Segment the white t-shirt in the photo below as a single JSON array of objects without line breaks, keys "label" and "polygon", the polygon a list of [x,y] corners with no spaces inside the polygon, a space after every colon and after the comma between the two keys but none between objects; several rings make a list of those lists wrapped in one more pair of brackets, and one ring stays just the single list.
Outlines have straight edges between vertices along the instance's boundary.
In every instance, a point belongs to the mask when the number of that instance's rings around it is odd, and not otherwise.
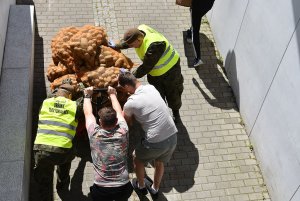
[{"label": "white t-shirt", "polygon": [[166,139],[177,132],[177,129],[166,104],[161,97],[159,92],[155,88],[154,86],[150,85],[140,85],[136,90],[134,94],[130,96],[124,106],[125,115],[130,117],[132,116],[140,123],[142,127],[145,132],[145,138],[148,142],[153,143],[160,142]]}]

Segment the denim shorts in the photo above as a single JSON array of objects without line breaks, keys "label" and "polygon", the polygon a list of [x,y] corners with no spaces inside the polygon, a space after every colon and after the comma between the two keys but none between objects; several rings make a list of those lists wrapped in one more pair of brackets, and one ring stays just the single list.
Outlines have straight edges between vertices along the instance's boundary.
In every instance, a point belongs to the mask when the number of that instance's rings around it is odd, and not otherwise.
[{"label": "denim shorts", "polygon": [[176,147],[177,143],[177,134],[175,134],[161,142],[155,143],[150,143],[144,139],[142,139],[141,143],[138,145],[134,153],[138,160],[139,160],[145,164],[154,160],[160,161],[164,163],[165,163],[169,162]]}]

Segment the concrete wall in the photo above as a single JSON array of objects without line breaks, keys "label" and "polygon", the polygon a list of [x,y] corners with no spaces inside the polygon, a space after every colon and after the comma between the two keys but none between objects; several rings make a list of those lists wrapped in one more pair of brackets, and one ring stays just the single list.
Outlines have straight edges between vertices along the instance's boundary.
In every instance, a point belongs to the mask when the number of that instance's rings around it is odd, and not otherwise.
[{"label": "concrete wall", "polygon": [[0,76],[1,74],[2,65],[4,49],[6,35],[9,10],[10,5],[12,5],[16,3],[16,0],[1,0],[0,3],[0,28],[1,26],[0,33]]},{"label": "concrete wall", "polygon": [[2,73],[0,83],[0,109],[1,113],[0,118],[0,191],[0,201],[28,201],[29,179],[30,171],[31,141],[32,131],[31,127],[32,123],[32,104],[33,82],[34,36],[34,6],[20,6],[12,5],[10,8],[9,16],[3,61]]},{"label": "concrete wall", "polygon": [[273,201],[300,201],[300,122],[300,53],[299,49],[300,43],[300,27],[299,23],[300,13],[300,0],[277,0],[273,1],[249,0],[224,0],[217,1],[208,15],[218,48],[223,56],[226,70],[237,100],[238,105],[256,154],[259,160],[263,174]]}]

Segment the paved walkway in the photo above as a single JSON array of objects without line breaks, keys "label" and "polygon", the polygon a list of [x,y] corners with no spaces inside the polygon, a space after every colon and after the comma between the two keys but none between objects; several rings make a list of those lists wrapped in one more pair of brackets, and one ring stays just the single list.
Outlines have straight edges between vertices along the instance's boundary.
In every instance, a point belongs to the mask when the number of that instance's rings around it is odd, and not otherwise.
[{"label": "paved walkway", "polygon": [[[159,200],[177,201],[181,200],[218,201],[249,201],[270,200],[258,164],[252,151],[250,143],[243,126],[241,118],[237,108],[233,94],[222,68],[222,63],[217,53],[212,33],[207,22],[203,21],[201,29],[201,41],[204,65],[196,69],[189,66],[193,59],[192,45],[184,43],[183,36],[190,23],[188,9],[176,6],[173,0],[151,0],[145,1],[134,0],[35,0],[37,28],[36,34],[35,75],[34,103],[35,121],[37,117],[37,111],[46,95],[49,84],[45,77],[46,69],[51,60],[51,51],[50,47],[51,39],[63,26],[82,26],[86,24],[94,24],[106,27],[110,37],[114,39],[120,38],[126,29],[142,23],[148,24],[164,34],[179,52],[181,57],[182,72],[185,80],[183,97],[183,105],[180,111],[184,124],[178,126],[178,145],[172,159],[166,168],[161,189],[162,193]],[[89,160],[89,150],[84,145],[85,141],[77,146],[82,152],[72,163],[70,192],[60,195],[54,192],[54,200],[66,200],[87,201],[92,200],[88,197],[89,189],[93,182],[93,169]],[[123,52],[139,64],[139,62],[133,50]],[[131,145],[133,143],[138,131],[135,127],[131,132]],[[31,186],[31,201],[36,199],[34,182]],[[134,192],[130,200],[139,200],[138,196]],[[153,168],[147,168],[147,172],[151,177],[153,174]],[[148,196],[140,200],[153,200]],[[132,172],[131,177],[135,177]]]}]

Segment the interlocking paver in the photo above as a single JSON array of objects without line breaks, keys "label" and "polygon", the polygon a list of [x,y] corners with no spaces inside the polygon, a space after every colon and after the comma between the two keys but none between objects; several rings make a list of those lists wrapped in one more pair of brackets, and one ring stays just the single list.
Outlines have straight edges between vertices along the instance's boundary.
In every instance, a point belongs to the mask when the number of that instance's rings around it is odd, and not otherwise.
[{"label": "interlocking paver", "polygon": [[[189,68],[193,58],[193,50],[191,45],[184,42],[184,30],[189,27],[190,17],[188,9],[176,6],[173,0],[160,1],[156,0],[100,0],[34,0],[36,18],[35,61],[34,116],[33,120],[36,121],[38,109],[48,90],[49,84],[45,76],[46,69],[51,60],[51,40],[60,28],[68,26],[82,26],[86,24],[93,24],[103,26],[107,29],[109,37],[113,39],[119,39],[127,28],[136,26],[142,23],[152,26],[164,34],[179,52],[181,56],[182,73],[185,80],[181,113],[183,124],[178,126],[178,146],[170,162],[166,167],[161,189],[163,193],[162,200],[176,201],[183,200],[217,201],[270,200],[257,162],[254,155],[250,149],[250,143],[242,122],[231,88],[222,67],[221,61],[208,22],[204,19],[201,26],[201,50],[205,64],[198,68]],[[59,195],[54,191],[54,200],[82,200],[87,201],[92,200],[88,197],[89,189],[93,182],[93,169],[87,153],[75,158],[72,164],[70,194]],[[123,52],[137,63],[141,63],[133,50],[127,50]],[[140,200],[134,192],[129,201]],[[153,168],[146,168],[148,174],[153,177]],[[31,190],[31,200],[35,200],[34,190]],[[129,175],[134,178],[134,172]],[[33,183],[30,189],[34,189]],[[146,199],[151,200],[150,195]]]}]

